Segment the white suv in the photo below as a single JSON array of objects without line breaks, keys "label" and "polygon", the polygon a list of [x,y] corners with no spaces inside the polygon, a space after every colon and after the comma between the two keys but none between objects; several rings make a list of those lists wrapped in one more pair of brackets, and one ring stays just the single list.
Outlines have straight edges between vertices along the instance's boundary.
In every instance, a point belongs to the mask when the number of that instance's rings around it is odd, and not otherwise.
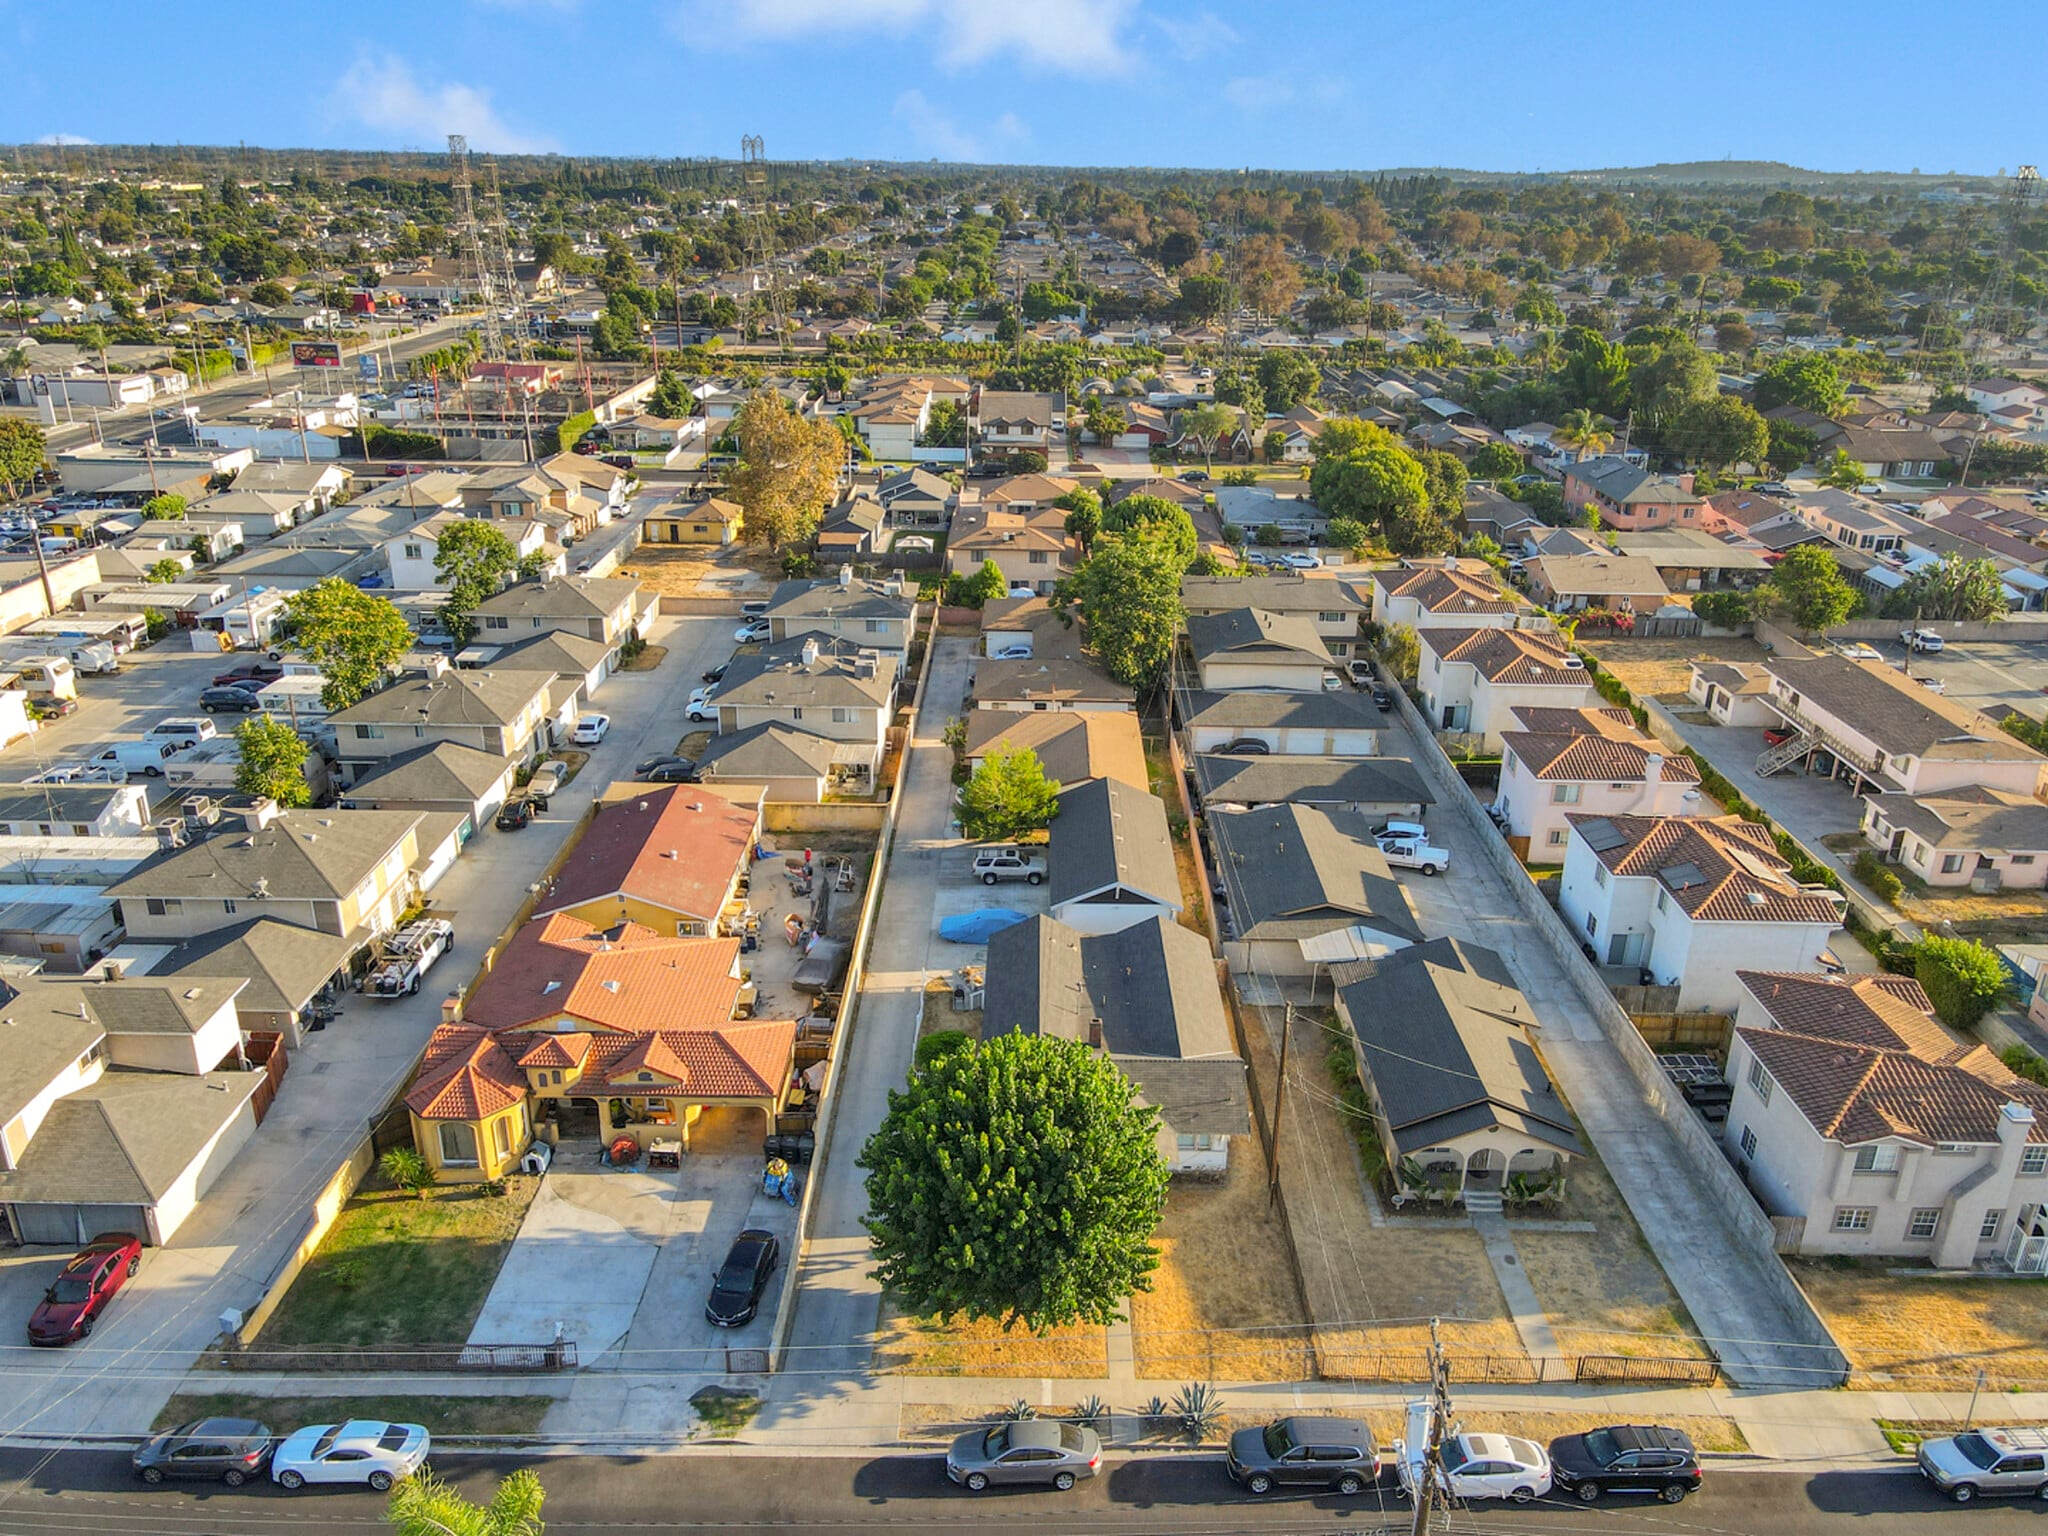
[{"label": "white suv", "polygon": [[1015,847],[983,849],[976,856],[973,863],[973,873],[984,885],[994,885],[1003,880],[1023,880],[1033,886],[1042,885],[1046,876],[1046,863],[1043,857],[1026,849]]},{"label": "white suv", "polygon": [[1981,1496],[2048,1497],[2048,1427],[1986,1427],[1947,1437],[1922,1441],[1916,1452],[1916,1465],[1923,1476],[1957,1503],[1968,1503]]}]

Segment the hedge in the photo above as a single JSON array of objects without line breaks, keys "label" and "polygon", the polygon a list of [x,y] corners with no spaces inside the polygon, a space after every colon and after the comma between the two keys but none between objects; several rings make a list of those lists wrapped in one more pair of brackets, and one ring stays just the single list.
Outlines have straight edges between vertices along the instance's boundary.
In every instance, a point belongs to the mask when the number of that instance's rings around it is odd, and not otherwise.
[{"label": "hedge", "polygon": [[1905,888],[1900,877],[1884,864],[1874,850],[1866,849],[1859,853],[1854,863],[1854,871],[1857,878],[1883,900],[1896,907],[1899,903]]}]

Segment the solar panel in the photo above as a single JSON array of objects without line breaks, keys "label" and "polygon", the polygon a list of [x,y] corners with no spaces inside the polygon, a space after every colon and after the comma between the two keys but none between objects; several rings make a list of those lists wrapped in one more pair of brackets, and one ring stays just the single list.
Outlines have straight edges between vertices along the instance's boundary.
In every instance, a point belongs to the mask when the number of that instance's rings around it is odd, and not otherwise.
[{"label": "solar panel", "polygon": [[1658,872],[1658,876],[1669,889],[1682,890],[1705,883],[1705,877],[1698,865],[1690,861],[1662,868]]},{"label": "solar panel", "polygon": [[1594,852],[1604,852],[1626,844],[1629,839],[1608,819],[1601,818],[1579,824],[1578,833]]}]

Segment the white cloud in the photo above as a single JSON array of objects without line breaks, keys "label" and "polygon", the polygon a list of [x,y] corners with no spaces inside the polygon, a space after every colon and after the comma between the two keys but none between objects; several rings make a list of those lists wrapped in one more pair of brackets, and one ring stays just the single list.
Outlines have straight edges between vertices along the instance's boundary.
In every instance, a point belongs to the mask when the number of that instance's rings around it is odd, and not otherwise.
[{"label": "white cloud", "polygon": [[35,141],[39,146],[91,146],[97,142],[81,135],[61,131],[44,134]]},{"label": "white cloud", "polygon": [[726,33],[744,40],[786,40],[874,32],[926,38],[941,66],[957,69],[992,61],[1015,61],[1053,71],[1092,75],[1121,74],[1134,63],[1124,35],[1136,12],[1137,0],[1040,0],[1025,6],[1014,0],[868,0],[856,5],[842,0],[732,0],[717,26],[696,27],[681,21],[678,29],[690,41],[716,43]]},{"label": "white cloud", "polygon": [[955,120],[930,102],[921,91],[911,89],[900,94],[893,105],[892,116],[906,127],[919,147],[933,157],[950,161],[977,162],[989,159],[1001,146],[1017,144],[1028,136],[1028,129],[1012,112],[985,123],[981,134],[964,131]]},{"label": "white cloud", "polygon": [[362,57],[340,79],[332,98],[363,124],[428,148],[451,133],[466,133],[473,149],[510,153],[538,152],[556,148],[551,140],[510,127],[498,114],[489,91],[457,82],[423,84],[399,58],[386,54],[380,58]]},{"label": "white cloud", "polygon": [[1154,15],[1148,19],[1164,35],[1171,51],[1182,61],[1190,61],[1210,53],[1224,50],[1239,42],[1239,35],[1234,29],[1211,11],[1204,9],[1185,17]]}]

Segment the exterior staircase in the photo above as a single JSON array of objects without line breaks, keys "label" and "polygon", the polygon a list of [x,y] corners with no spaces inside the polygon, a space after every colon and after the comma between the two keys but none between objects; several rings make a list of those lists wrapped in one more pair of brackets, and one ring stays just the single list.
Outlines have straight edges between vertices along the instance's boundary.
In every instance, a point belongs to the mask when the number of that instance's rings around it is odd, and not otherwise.
[{"label": "exterior staircase", "polygon": [[1468,1216],[1485,1214],[1498,1215],[1503,1212],[1503,1199],[1498,1191],[1467,1189],[1463,1195],[1463,1204]]},{"label": "exterior staircase", "polygon": [[1814,734],[1808,731],[1800,731],[1785,741],[1766,748],[1755,760],[1755,771],[1761,777],[1769,777],[1803,758],[1822,744]]}]

